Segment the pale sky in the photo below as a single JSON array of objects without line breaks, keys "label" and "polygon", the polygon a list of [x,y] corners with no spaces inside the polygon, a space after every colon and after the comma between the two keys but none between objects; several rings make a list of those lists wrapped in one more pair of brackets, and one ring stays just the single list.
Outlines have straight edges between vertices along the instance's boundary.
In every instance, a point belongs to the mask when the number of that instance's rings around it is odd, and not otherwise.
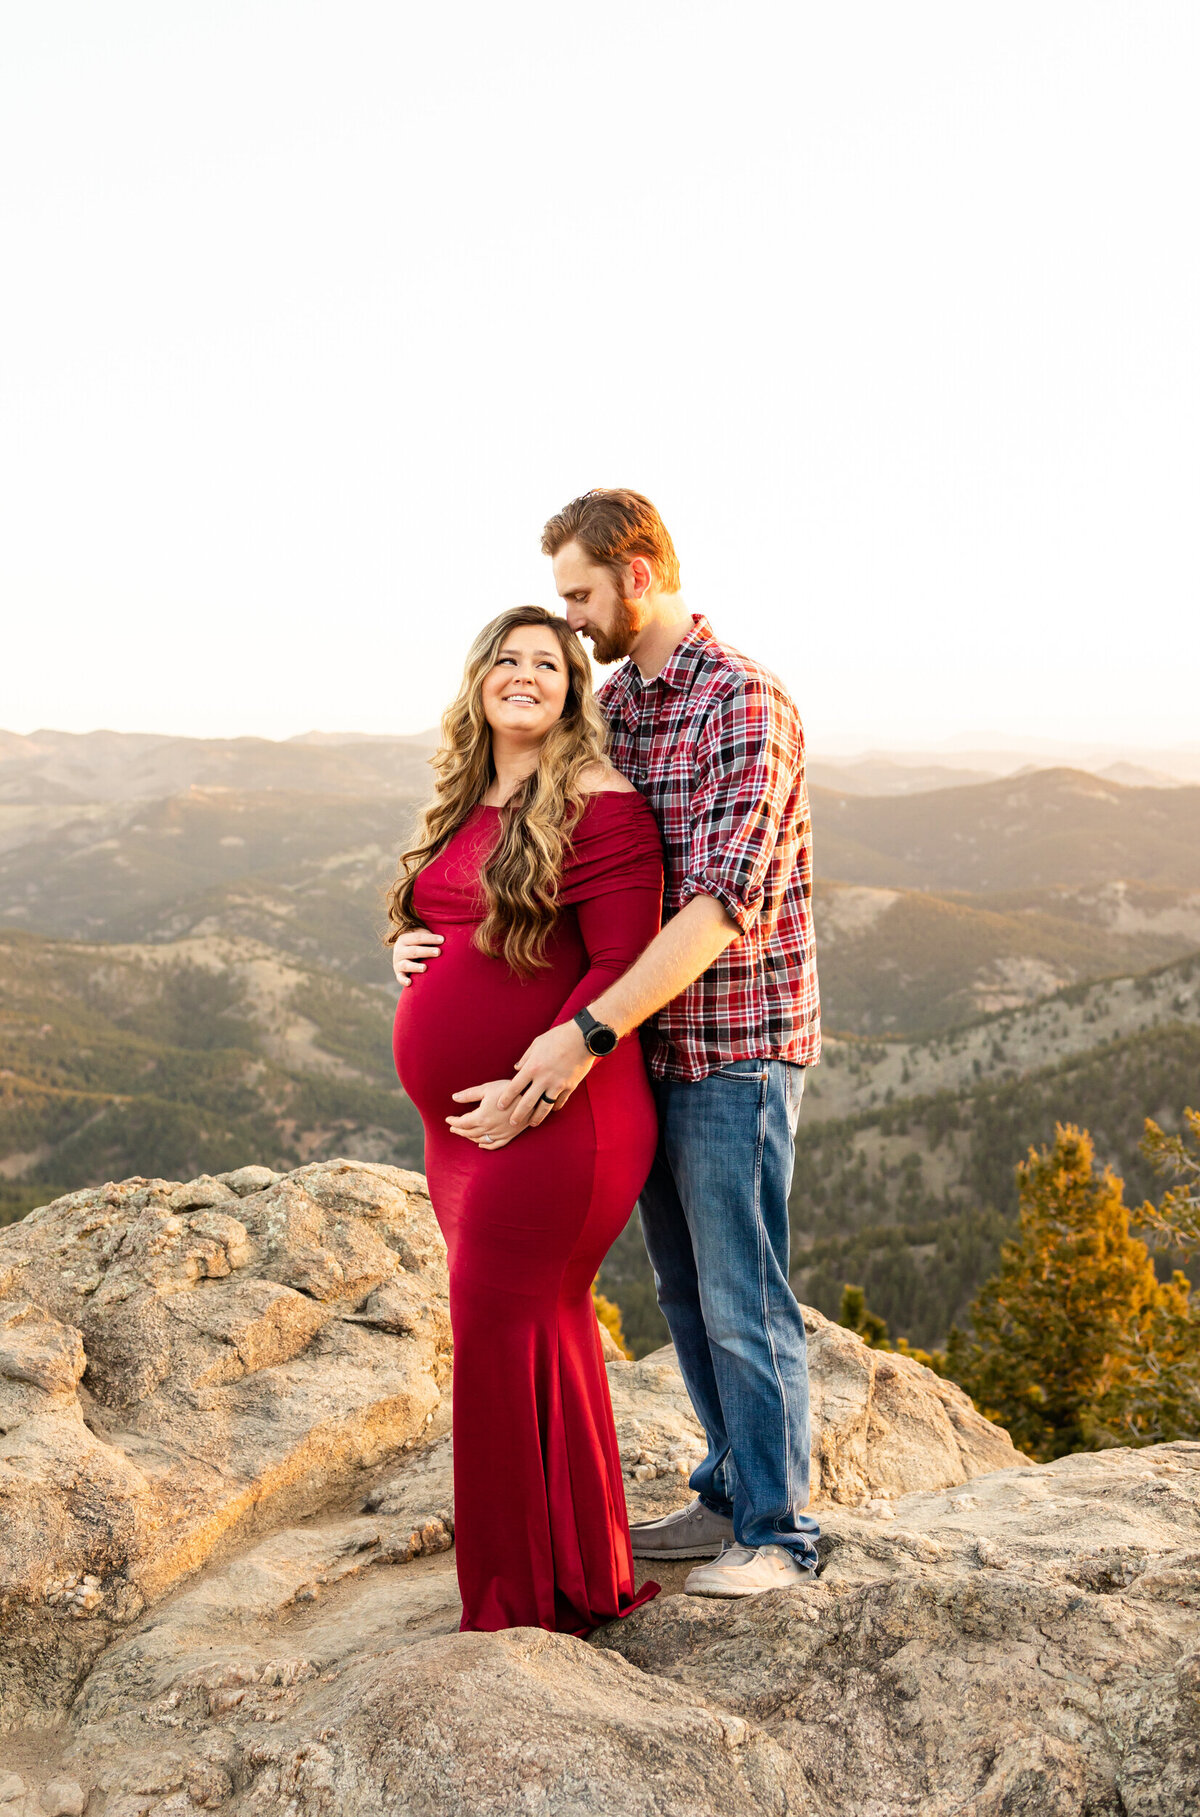
[{"label": "pale sky", "polygon": [[1200,741],[1198,560],[1200,12],[1194,0],[714,5],[711,0],[419,5],[361,0],[0,0],[0,594],[4,608],[0,726],[286,736],[312,727],[407,733],[436,721],[479,624],[512,603],[555,600],[537,538],[544,518],[590,484],[631,484],[655,499],[676,538],[688,603],[783,676],[799,701],[812,745],[929,743],[972,729],[1151,746]]}]

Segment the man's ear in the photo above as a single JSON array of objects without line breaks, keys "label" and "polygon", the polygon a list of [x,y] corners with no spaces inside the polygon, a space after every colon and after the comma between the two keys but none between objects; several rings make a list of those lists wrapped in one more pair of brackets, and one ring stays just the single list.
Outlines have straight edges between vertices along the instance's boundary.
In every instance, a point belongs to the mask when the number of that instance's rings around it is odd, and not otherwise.
[{"label": "man's ear", "polygon": [[628,565],[627,598],[642,599],[653,584],[653,571],[648,560],[644,556],[634,555]]}]

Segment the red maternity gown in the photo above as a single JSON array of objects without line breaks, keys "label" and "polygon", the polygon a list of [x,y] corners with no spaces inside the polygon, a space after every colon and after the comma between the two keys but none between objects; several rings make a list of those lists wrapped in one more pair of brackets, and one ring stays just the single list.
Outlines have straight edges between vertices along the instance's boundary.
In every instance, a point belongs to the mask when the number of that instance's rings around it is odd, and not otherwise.
[{"label": "red maternity gown", "polygon": [[658,1586],[646,1585],[636,1598],[621,1465],[590,1287],[600,1262],[626,1222],[650,1169],[656,1141],[656,1113],[636,1034],[596,1064],[563,1108],[494,1153],[448,1131],[444,1119],[471,1108],[453,1103],[452,1092],[510,1076],[529,1041],[593,1001],[641,952],[660,926],[662,847],[651,809],[639,794],[606,792],[590,796],[573,835],[559,889],[560,913],[546,950],[548,965],[524,980],[472,943],[484,911],[477,878],[499,829],[499,809],[478,807],[417,881],[414,904],[422,925],[445,936],[440,953],[400,996],[393,1035],[397,1072],[424,1123],[431,1199],[448,1246],[454,1354],[455,1541],[465,1629],[487,1631],[525,1625],[579,1634],[646,1601]]}]

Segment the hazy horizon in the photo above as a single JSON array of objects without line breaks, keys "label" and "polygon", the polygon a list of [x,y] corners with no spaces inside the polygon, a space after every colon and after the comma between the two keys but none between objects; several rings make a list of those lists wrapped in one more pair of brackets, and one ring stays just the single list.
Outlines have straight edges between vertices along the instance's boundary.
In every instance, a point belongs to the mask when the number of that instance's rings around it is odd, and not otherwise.
[{"label": "hazy horizon", "polygon": [[[1101,739],[1039,740],[995,731],[964,731],[942,739],[910,744],[900,741],[872,742],[867,735],[835,734],[816,746],[810,736],[807,741],[809,757],[828,762],[935,760],[952,769],[990,758],[1012,759],[1015,770],[1021,761],[1072,764],[1126,762],[1151,768],[1178,760],[1182,773],[1200,781],[1200,741],[1144,746]],[[214,742],[261,738],[280,743],[339,742],[435,741],[437,734],[436,720],[406,732],[383,732],[357,729],[312,727],[275,737],[251,729],[211,736]],[[0,725],[0,738],[70,737],[83,739],[108,736],[170,740],[183,737],[207,743],[210,735],[161,730],[148,726],[133,728],[98,726],[80,730],[42,725],[25,731]]]}]

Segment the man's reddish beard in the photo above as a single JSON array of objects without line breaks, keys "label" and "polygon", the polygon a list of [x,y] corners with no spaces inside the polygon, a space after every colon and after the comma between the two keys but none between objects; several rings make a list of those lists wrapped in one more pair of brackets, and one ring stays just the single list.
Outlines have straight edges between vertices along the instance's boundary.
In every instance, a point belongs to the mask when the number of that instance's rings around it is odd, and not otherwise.
[{"label": "man's reddish beard", "polygon": [[614,612],[614,621],[610,630],[606,634],[594,629],[585,633],[592,641],[594,659],[602,666],[612,664],[628,656],[639,627],[630,601],[618,597]]}]

